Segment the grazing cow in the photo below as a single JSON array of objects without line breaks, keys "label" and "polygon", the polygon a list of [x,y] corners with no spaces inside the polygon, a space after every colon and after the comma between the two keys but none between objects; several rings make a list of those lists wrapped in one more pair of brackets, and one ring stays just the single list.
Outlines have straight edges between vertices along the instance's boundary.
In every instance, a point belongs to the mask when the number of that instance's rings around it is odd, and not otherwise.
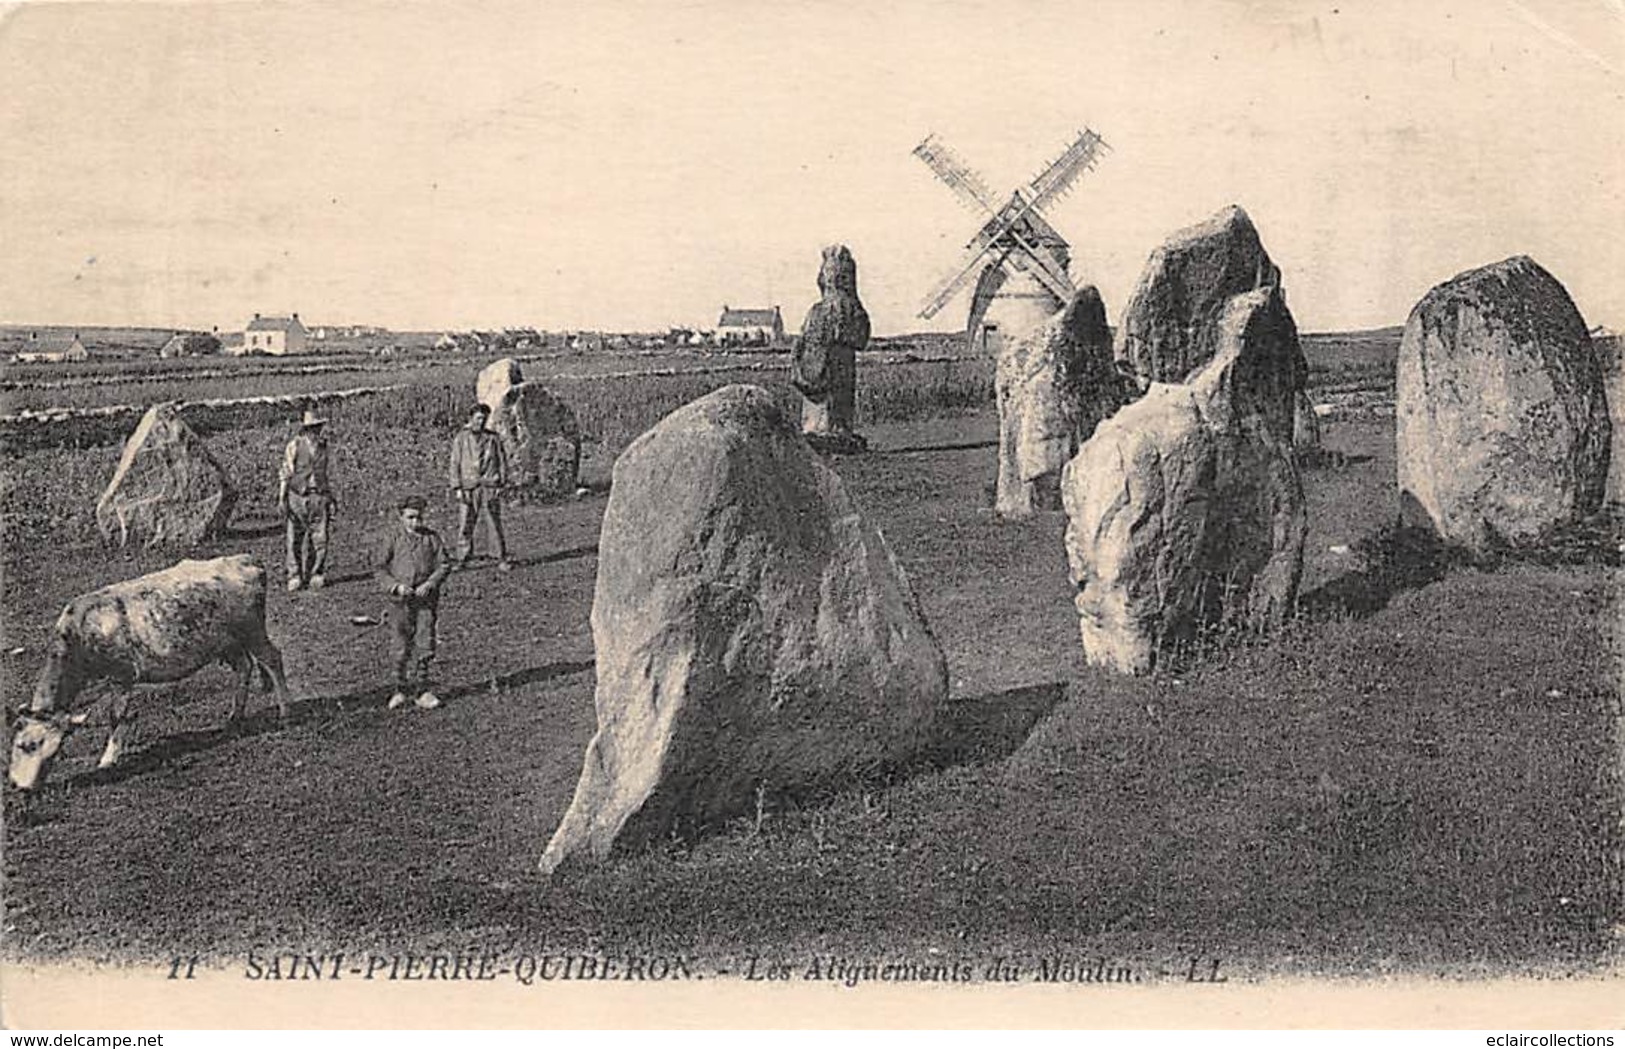
[{"label": "grazing cow", "polygon": [[[242,687],[234,697],[230,717],[233,722],[243,713],[249,688],[257,674],[275,693],[281,715],[287,717],[288,699],[281,655],[267,638],[265,625],[266,573],[249,555],[237,555],[205,561],[185,560],[170,568],[103,588],[72,600],[57,619],[49,643],[49,650],[29,707],[19,713],[11,752],[10,779],[19,789],[31,790],[44,776],[67,734],[87,721],[86,712],[72,713],[74,703],[84,685],[101,678],[124,686],[176,682],[215,662],[231,665],[242,674]],[[128,693],[121,693],[112,703],[112,732],[99,764],[104,768],[117,763],[130,717]]]}]

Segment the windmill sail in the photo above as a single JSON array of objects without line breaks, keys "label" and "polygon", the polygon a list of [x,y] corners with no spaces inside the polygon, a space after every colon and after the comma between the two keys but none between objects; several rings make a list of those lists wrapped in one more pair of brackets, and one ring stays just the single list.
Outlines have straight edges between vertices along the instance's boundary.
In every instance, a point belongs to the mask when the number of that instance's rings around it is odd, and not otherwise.
[{"label": "windmill sail", "polygon": [[955,194],[962,204],[988,214],[996,213],[996,204],[993,195],[979,176],[950,148],[929,135],[913,151]]},{"label": "windmill sail", "polygon": [[1079,176],[1097,163],[1101,150],[1110,148],[1097,133],[1087,129],[1024,188],[1016,190],[1009,202],[999,206],[979,176],[953,151],[930,135],[913,150],[962,203],[991,216],[968,245],[959,268],[934,288],[919,315],[928,320],[943,308],[976,274],[986,256],[999,252],[988,265],[1029,272],[1064,303],[1076,292],[1062,258],[1053,253],[1055,248],[1065,249],[1065,242],[1042,218],[1040,208],[1068,191]]},{"label": "windmill sail", "polygon": [[1086,129],[1064,152],[1030,183],[1030,207],[1037,209],[1067,192],[1080,174],[1094,166],[1101,150],[1110,148],[1097,133]]},{"label": "windmill sail", "polygon": [[919,314],[923,319],[929,319],[942,309],[978,272],[981,259],[991,245],[990,243],[974,251],[962,266],[937,284],[927,299]]}]

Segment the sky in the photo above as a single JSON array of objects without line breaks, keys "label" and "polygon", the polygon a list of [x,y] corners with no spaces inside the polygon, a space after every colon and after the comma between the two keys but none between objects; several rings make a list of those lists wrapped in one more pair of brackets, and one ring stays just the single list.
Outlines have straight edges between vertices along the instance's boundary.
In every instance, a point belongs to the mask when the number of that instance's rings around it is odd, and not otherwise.
[{"label": "sky", "polygon": [[821,246],[845,242],[858,260],[860,291],[878,334],[963,327],[968,293],[927,322],[916,314],[934,283],[952,271],[979,223],[910,151],[931,131],[971,163],[1001,197],[1036,173],[1087,126],[1112,148],[1046,216],[1072,243],[1074,281],[1098,285],[1115,323],[1151,251],[1171,233],[1236,202],[1249,212],[1277,265],[1300,329],[1322,331],[1399,324],[1427,289],[1463,270],[1528,253],[1566,285],[1589,324],[1625,325],[1625,0],[1039,2],[964,0],[767,3],[731,0],[384,4],[336,3],[30,3],[0,7],[0,323],[239,328],[255,312],[414,330],[507,326],[640,330],[713,325],[722,306],[780,306],[793,330],[814,300]]}]

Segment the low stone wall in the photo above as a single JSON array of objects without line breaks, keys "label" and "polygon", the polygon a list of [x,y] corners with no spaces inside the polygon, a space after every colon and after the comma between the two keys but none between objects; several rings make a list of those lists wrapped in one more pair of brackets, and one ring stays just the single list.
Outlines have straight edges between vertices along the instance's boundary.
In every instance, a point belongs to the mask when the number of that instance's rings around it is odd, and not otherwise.
[{"label": "low stone wall", "polygon": [[[0,448],[11,454],[52,447],[90,447],[124,442],[151,405],[117,405],[105,407],[28,411],[0,419]],[[317,393],[183,402],[180,409],[181,418],[199,434],[284,424],[298,417],[307,408],[320,410],[409,388],[400,384]]]}]

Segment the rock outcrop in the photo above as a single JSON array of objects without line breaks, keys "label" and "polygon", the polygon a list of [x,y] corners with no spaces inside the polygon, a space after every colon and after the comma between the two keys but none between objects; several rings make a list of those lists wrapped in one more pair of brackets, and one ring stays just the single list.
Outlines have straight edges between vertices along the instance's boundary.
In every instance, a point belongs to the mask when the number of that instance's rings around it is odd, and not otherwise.
[{"label": "rock outcrop", "polygon": [[1612,435],[1601,370],[1584,321],[1562,284],[1532,260],[1520,255],[1458,276],[1430,290],[1410,313],[1400,345],[1396,383],[1397,466],[1402,508],[1410,524],[1430,526],[1441,538],[1480,558],[1537,544],[1554,529],[1596,511],[1602,503],[1608,474]]},{"label": "rock outcrop", "polygon": [[751,809],[760,790],[789,791],[850,784],[868,773],[916,755],[933,734],[948,691],[945,663],[907,581],[880,534],[864,521],[839,478],[815,455],[767,390],[738,384],[718,390],[674,412],[632,443],[618,459],[599,544],[599,566],[591,620],[596,651],[598,732],[590,743],[574,798],[540,864],[548,873],[572,856],[588,860]]},{"label": "rock outcrop", "polygon": [[510,490],[522,497],[546,499],[573,494],[576,490],[580,463],[581,433],[574,411],[538,382],[523,382],[508,388],[492,411],[488,424],[502,442],[508,465]]},{"label": "rock outcrop", "polygon": [[166,545],[189,546],[224,532],[237,496],[226,474],[198,434],[181,419],[177,403],[162,403],[149,409],[127,441],[112,480],[95,507],[98,528],[104,540],[122,547],[136,541],[148,546]]},{"label": "rock outcrop", "polygon": [[844,244],[824,247],[817,282],[822,298],[809,309],[794,345],[792,360],[792,383],[804,397],[802,429],[814,446],[835,451],[858,451],[866,444],[854,431],[855,412],[856,354],[867,346],[870,335],[870,320],[858,296],[856,263]]},{"label": "rock outcrop", "polygon": [[995,495],[995,511],[1005,517],[1022,517],[1038,510],[1060,508],[1060,476],[1063,468],[1102,418],[1110,415],[1128,398],[1113,363],[1110,334],[1101,297],[1092,285],[1078,291],[1066,308],[1021,339],[1002,343],[994,378],[1000,423],[999,467]]},{"label": "rock outcrop", "polygon": [[511,358],[502,358],[491,363],[481,370],[476,380],[475,389],[477,401],[495,412],[510,388],[524,382],[520,365]]}]

